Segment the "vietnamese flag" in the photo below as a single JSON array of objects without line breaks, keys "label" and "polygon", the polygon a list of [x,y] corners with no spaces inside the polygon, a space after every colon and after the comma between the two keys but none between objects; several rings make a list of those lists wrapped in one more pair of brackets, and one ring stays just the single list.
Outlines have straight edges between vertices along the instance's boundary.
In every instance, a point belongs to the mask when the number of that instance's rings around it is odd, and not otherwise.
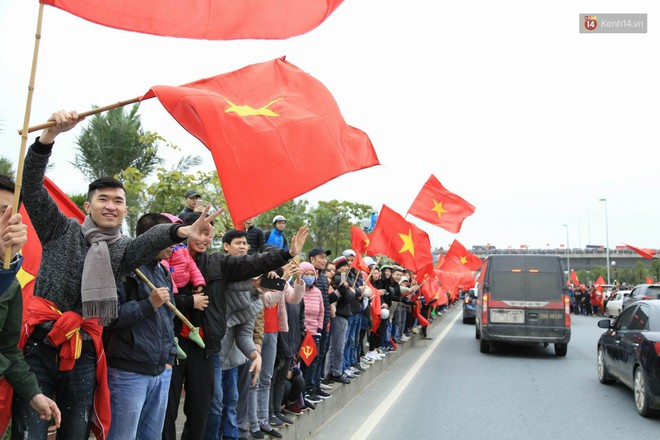
[{"label": "vietnamese flag", "polygon": [[372,292],[372,297],[370,307],[370,312],[372,320],[372,325],[370,331],[374,333],[378,331],[381,321],[381,309],[382,305],[381,300],[381,291],[377,289],[372,285],[369,279],[366,284],[371,288]]},{"label": "vietnamese flag", "polygon": [[642,249],[635,247],[632,246],[624,243],[625,246],[630,249],[634,251],[643,257],[648,259],[652,259],[656,255],[656,251],[655,250],[646,248]]},{"label": "vietnamese flag", "polygon": [[309,367],[318,353],[318,349],[316,344],[310,332],[307,330],[306,335],[301,344],[301,346],[298,354],[301,360]]},{"label": "vietnamese flag", "polygon": [[478,270],[481,265],[482,261],[479,257],[468,251],[458,240],[454,240],[444,258],[445,261],[453,257],[457,257],[461,264],[465,265],[468,269],[474,271]]},{"label": "vietnamese flag", "polygon": [[408,213],[428,222],[443,228],[452,233],[458,233],[465,218],[473,214],[475,210],[475,207],[457,195],[447,190],[438,180],[434,175],[431,175],[420,191],[416,198],[409,209]]},{"label": "vietnamese flag", "polygon": [[436,273],[444,290],[449,291],[454,295],[459,285],[464,288],[470,288],[475,286],[475,281],[471,270],[456,256],[453,256],[446,259],[440,268],[435,270]]},{"label": "vietnamese flag", "polygon": [[579,280],[576,272],[573,268],[571,271],[570,278],[571,282],[576,286],[579,285]]},{"label": "vietnamese flag", "polygon": [[351,228],[351,248],[357,253],[366,254],[370,241],[368,234],[360,228],[356,226],[352,225]]},{"label": "vietnamese flag", "polygon": [[281,58],[268,62],[251,65],[236,71],[177,87],[169,86],[154,86],[141,100],[156,97],[180,124],[203,143],[212,153],[230,214],[235,225],[242,225],[243,221],[279,205],[315,188],[343,174],[380,164],[367,134],[346,124],[332,95],[317,79]]},{"label": "vietnamese flag", "polygon": [[357,269],[358,270],[366,273],[369,274],[370,270],[363,258],[361,253],[357,252],[352,262],[352,267]]},{"label": "vietnamese flag", "polygon": [[646,283],[649,284],[653,284],[656,282],[653,279],[653,278],[647,276],[646,279]]},{"label": "vietnamese flag", "polygon": [[415,276],[416,280],[420,286],[420,289],[427,303],[428,303],[438,294],[440,290],[440,286],[437,280],[433,265],[432,263],[426,265],[418,270]]},{"label": "vietnamese flag", "polygon": [[159,0],[39,0],[46,5],[51,5],[87,20],[101,25],[124,30],[156,35],[186,38],[214,40],[249,39],[283,39],[308,32],[319,25],[344,1],[341,0]]},{"label": "vietnamese flag", "polygon": [[430,241],[428,234],[415,225],[407,221],[400,215],[385,205],[382,206],[369,246],[369,250],[373,255],[380,254],[386,255],[405,267],[410,269],[417,270],[427,264],[432,263],[433,259],[431,252]]},{"label": "vietnamese flag", "polygon": [[602,276],[599,276],[597,280],[594,283],[595,286],[601,286],[605,284],[605,282]]}]

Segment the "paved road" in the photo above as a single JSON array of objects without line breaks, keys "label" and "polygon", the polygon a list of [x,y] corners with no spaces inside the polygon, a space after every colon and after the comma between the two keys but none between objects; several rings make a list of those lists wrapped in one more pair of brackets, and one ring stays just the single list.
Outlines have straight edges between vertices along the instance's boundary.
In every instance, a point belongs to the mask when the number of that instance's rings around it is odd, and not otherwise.
[{"label": "paved road", "polygon": [[313,435],[313,439],[437,439],[507,439],[546,440],[613,438],[657,438],[660,431],[660,419],[645,419],[638,415],[634,408],[632,391],[622,385],[606,386],[599,383],[596,374],[596,343],[602,331],[596,325],[598,318],[573,316],[573,333],[567,357],[556,357],[552,346],[505,346],[489,354],[480,354],[473,326],[460,323],[461,311],[457,306],[449,316],[433,328],[431,343],[418,344]]}]

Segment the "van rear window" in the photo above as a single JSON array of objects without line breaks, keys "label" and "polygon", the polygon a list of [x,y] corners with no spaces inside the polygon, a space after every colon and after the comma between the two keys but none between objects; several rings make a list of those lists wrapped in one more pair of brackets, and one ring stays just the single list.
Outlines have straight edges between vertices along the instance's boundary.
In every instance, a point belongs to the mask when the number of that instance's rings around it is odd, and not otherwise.
[{"label": "van rear window", "polygon": [[490,287],[490,294],[492,299],[502,300],[537,301],[556,301],[561,300],[563,293],[560,276],[555,272],[517,272],[510,271],[506,272],[491,272],[489,283]]}]

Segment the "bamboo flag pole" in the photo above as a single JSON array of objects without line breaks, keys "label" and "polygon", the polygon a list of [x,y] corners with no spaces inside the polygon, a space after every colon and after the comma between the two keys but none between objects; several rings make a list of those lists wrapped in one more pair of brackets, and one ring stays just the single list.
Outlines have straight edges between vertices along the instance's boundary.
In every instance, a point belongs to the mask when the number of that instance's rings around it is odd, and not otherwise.
[{"label": "bamboo flag pole", "polygon": [[[189,339],[193,341],[198,344],[201,348],[205,348],[205,345],[199,334],[199,329],[192,324],[169,300],[165,303],[175,314],[190,330]],[[150,289],[155,290],[156,288],[152,282],[138,269],[135,269],[134,272],[147,284]]]},{"label": "bamboo flag pole", "polygon": [[[104,106],[92,109],[85,112],[78,113],[79,120],[83,118],[110,110],[120,107],[139,102],[142,96],[118,102]],[[23,135],[23,134],[27,129],[27,133],[31,133],[35,131],[51,127],[56,125],[55,121],[49,121],[44,123],[29,127],[24,127],[23,130],[19,130],[19,134]]]},{"label": "bamboo flag pole", "polygon": [[[19,161],[17,169],[17,174],[12,204],[12,215],[17,214],[22,184],[22,178],[23,172],[25,151],[27,142],[27,136],[26,130],[29,124],[36,73],[43,17],[43,10],[44,6],[41,2],[39,5],[38,16],[31,70],[28,89],[28,93],[25,111],[22,131],[26,134],[22,135],[21,144],[19,155]],[[11,246],[6,249],[4,260],[4,270],[9,269],[11,257]]]},{"label": "bamboo flag pole", "polygon": [[[379,264],[383,256],[384,255],[380,255],[374,267],[375,268],[372,268],[368,276],[368,280],[371,277],[375,269],[379,267]],[[354,289],[357,282],[358,276],[356,276],[353,283],[352,288]],[[365,253],[364,255],[366,256],[367,254]]]}]

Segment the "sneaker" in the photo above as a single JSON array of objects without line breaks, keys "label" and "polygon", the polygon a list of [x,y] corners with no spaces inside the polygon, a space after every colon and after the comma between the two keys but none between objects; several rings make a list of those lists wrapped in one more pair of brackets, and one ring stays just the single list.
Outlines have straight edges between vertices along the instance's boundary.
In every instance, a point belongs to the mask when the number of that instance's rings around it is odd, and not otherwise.
[{"label": "sneaker", "polygon": [[354,376],[355,377],[359,376],[361,375],[361,371],[357,368],[351,365],[350,370]]},{"label": "sneaker", "polygon": [[419,333],[419,329],[415,327],[415,328],[412,329],[412,332],[416,334],[417,334]]},{"label": "sneaker", "polygon": [[305,398],[304,401],[304,405],[302,408],[303,411],[310,410],[308,409],[314,410],[316,409],[316,405],[312,402]]},{"label": "sneaker", "polygon": [[261,431],[251,432],[250,431],[250,435],[252,439],[265,439],[265,433],[260,430]]},{"label": "sneaker", "polygon": [[399,339],[403,342],[407,342],[410,338],[404,335]]},{"label": "sneaker", "polygon": [[320,398],[324,400],[329,398],[333,396],[320,388],[316,388],[318,389],[313,390],[313,394]]},{"label": "sneaker", "polygon": [[[334,390],[333,389],[333,387],[324,383],[323,384],[323,380],[319,387],[319,389],[324,391],[327,392]],[[315,394],[319,395],[318,393]]]},{"label": "sneaker", "polygon": [[360,358],[360,361],[365,364],[372,364],[375,362],[367,355],[365,355]]},{"label": "sneaker", "polygon": [[285,425],[293,425],[294,423],[294,421],[283,414],[282,413],[279,413],[275,414],[275,416],[279,421]]},{"label": "sneaker", "polygon": [[284,425],[284,422],[280,419],[278,414],[275,414],[275,415],[269,418],[269,425],[272,427],[280,427]]},{"label": "sneaker", "polygon": [[369,369],[370,367],[370,365],[366,364],[361,362],[361,363],[358,364],[359,366],[365,370]]},{"label": "sneaker", "polygon": [[324,399],[322,399],[318,396],[312,392],[313,393],[309,393],[304,396],[305,400],[311,402],[315,404],[318,403],[319,403]]},{"label": "sneaker", "polygon": [[343,374],[340,376],[333,376],[333,380],[334,380],[337,382],[344,384],[350,384],[351,382],[347,375]]},{"label": "sneaker", "polygon": [[[321,381],[321,386],[326,385],[324,386],[329,386],[334,382],[331,380],[327,378],[331,375],[328,375],[328,377],[324,377]],[[332,389],[332,387],[329,388]]]},{"label": "sneaker", "polygon": [[266,434],[273,438],[283,438],[282,434],[280,433],[276,430],[272,428],[268,429],[267,427],[261,426],[260,428],[262,433]]},{"label": "sneaker", "polygon": [[362,363],[357,363],[353,368],[358,370],[361,373],[365,371],[366,371],[366,367],[365,369],[362,365]]},{"label": "sneaker", "polygon": [[289,404],[284,407],[284,408],[283,412],[294,415],[302,415],[303,411],[298,405],[294,404]]},{"label": "sneaker", "polygon": [[345,376],[349,378],[354,378],[355,376],[351,370],[348,369],[343,372],[343,376]]}]

